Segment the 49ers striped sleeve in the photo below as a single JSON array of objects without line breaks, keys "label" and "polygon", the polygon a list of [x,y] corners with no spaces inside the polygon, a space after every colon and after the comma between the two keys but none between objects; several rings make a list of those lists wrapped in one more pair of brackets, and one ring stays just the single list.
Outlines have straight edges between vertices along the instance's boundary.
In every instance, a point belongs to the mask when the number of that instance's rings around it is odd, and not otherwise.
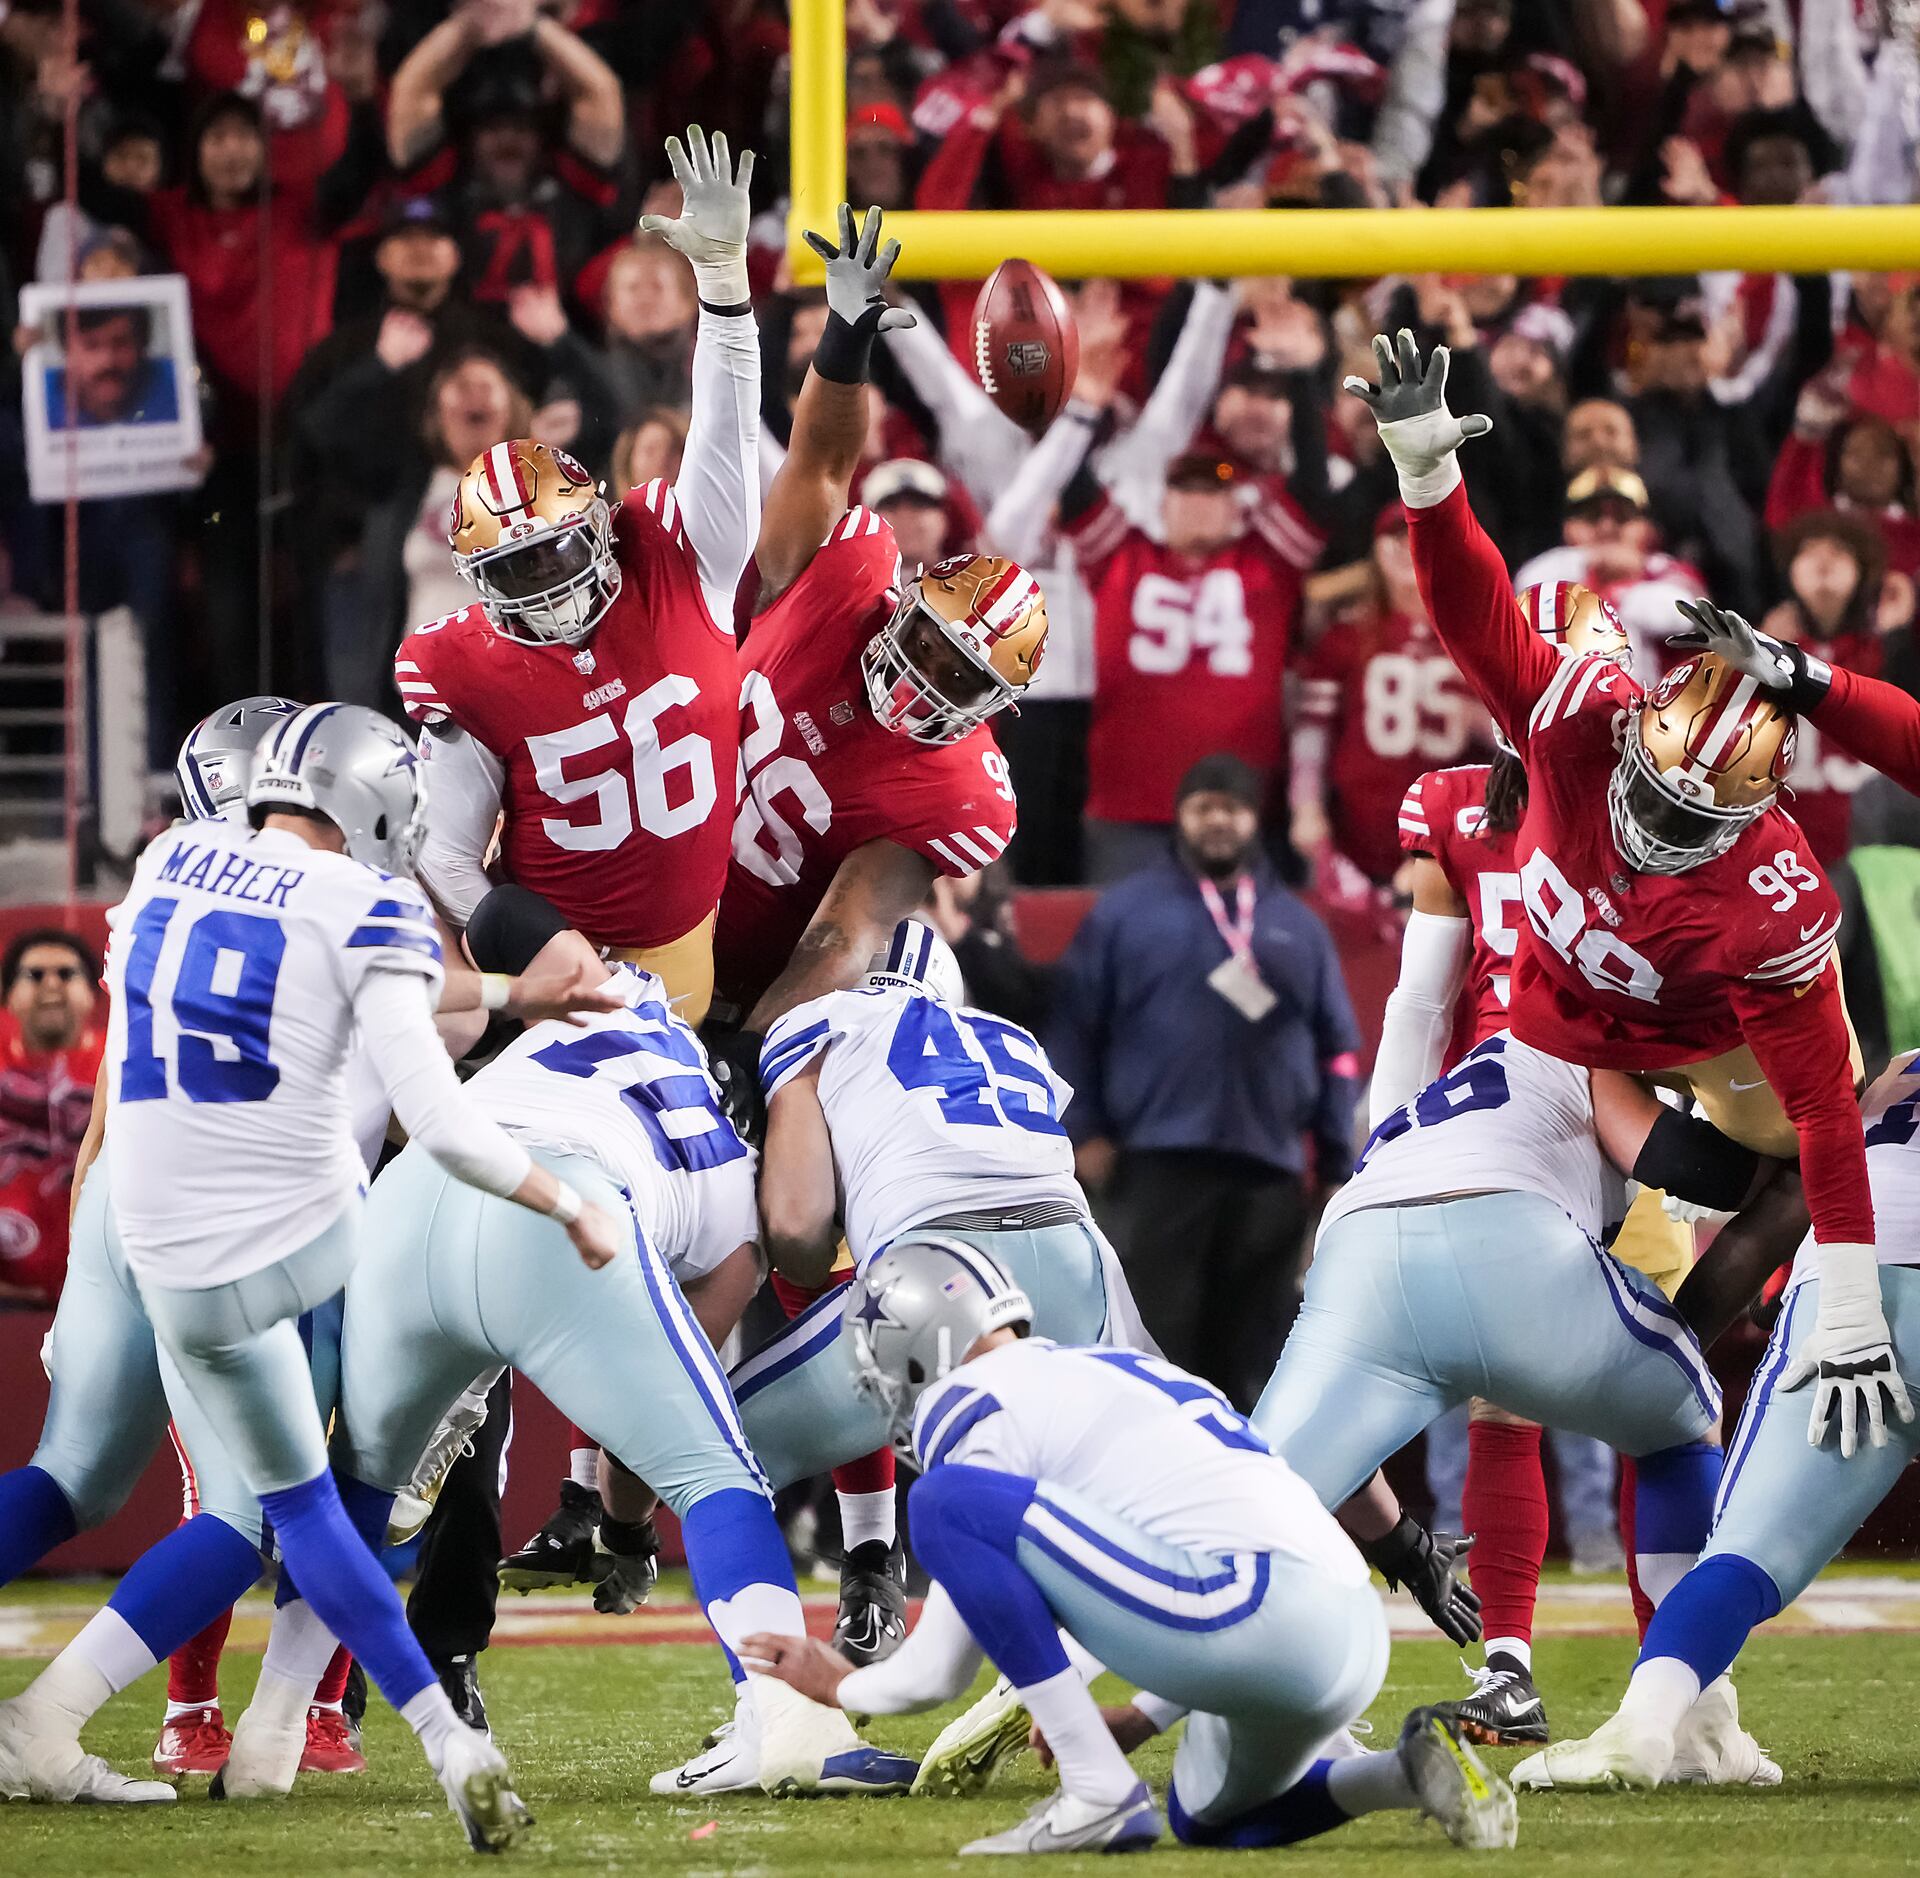
[{"label": "49ers striped sleeve", "polygon": [[1306,521],[1303,514],[1283,495],[1268,493],[1253,507],[1250,520],[1254,530],[1271,549],[1296,570],[1306,573],[1316,565],[1326,545],[1326,536]]},{"label": "49ers striped sleeve", "polygon": [[931,838],[925,843],[937,863],[950,877],[963,878],[982,870],[1002,855],[1010,836],[986,824],[976,824],[970,828],[953,831],[943,836]]},{"label": "49ers striped sleeve", "polygon": [[429,725],[444,722],[450,715],[449,708],[440,696],[437,684],[419,663],[410,639],[401,645],[395,659],[394,670],[395,684],[408,717],[418,723]]},{"label": "49ers striped sleeve", "polygon": [[656,520],[677,545],[686,546],[688,541],[678,502],[672,489],[663,478],[653,478],[636,492],[641,507]]},{"label": "49ers striped sleeve", "polygon": [[1430,853],[1432,840],[1430,816],[1424,801],[1424,786],[1431,780],[1430,776],[1421,776],[1409,786],[1398,811],[1397,825],[1400,847],[1404,853]]},{"label": "49ers striped sleeve", "polygon": [[1558,668],[1536,701],[1529,717],[1527,730],[1529,737],[1535,736],[1556,722],[1572,718],[1582,707],[1595,686],[1620,669],[1616,662],[1602,654],[1593,653],[1576,657],[1563,654]]},{"label": "49ers striped sleeve", "polygon": [[1796,985],[1811,983],[1822,975],[1831,954],[1841,923],[1839,913],[1816,921],[1815,926],[1800,930],[1796,943],[1784,952],[1759,964],[1745,974],[1748,982]]}]

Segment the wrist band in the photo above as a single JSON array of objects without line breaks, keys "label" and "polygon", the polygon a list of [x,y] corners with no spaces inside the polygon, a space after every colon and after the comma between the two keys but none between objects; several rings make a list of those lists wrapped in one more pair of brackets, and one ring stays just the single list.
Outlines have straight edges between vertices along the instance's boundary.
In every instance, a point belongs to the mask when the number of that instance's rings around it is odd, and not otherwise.
[{"label": "wrist band", "polygon": [[492,1012],[504,1010],[510,1002],[514,982],[507,974],[495,972],[481,973],[480,986],[480,1008]]},{"label": "wrist band", "polygon": [[565,1227],[570,1227],[580,1218],[583,1208],[583,1201],[577,1191],[564,1181],[560,1181],[555,1198],[547,1210],[550,1217]]},{"label": "wrist band", "polygon": [[858,321],[851,324],[831,309],[812,361],[812,370],[823,379],[840,384],[861,384],[868,379],[871,352],[885,306],[877,302],[863,311]]}]

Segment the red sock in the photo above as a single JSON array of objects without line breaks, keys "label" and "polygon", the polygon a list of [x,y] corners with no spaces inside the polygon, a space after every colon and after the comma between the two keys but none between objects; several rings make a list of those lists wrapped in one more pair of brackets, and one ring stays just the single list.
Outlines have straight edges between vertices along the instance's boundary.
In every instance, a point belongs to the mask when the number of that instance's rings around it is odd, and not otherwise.
[{"label": "red sock", "polygon": [[349,1651],[342,1645],[336,1651],[314,1694],[313,1703],[337,1706],[343,1700],[353,1659]]},{"label": "red sock", "polygon": [[1634,1511],[1637,1470],[1633,1458],[1620,1455],[1617,1521],[1619,1534],[1626,1561],[1626,1573],[1639,1639],[1644,1642],[1654,1608],[1639,1579],[1636,1558],[1636,1532]]},{"label": "red sock", "polygon": [[168,1698],[170,1702],[186,1706],[209,1707],[218,1705],[218,1669],[232,1619],[232,1610],[227,1609],[172,1655],[169,1661]]},{"label": "red sock", "polygon": [[[895,1486],[896,1468],[895,1457],[890,1449],[884,1448],[831,1470],[836,1491],[852,1494],[891,1490]],[[776,1271],[770,1276],[773,1290],[788,1318],[795,1318],[822,1297],[844,1286],[847,1277],[836,1277],[829,1285],[816,1288],[801,1287]]]},{"label": "red sock", "polygon": [[1482,1599],[1483,1634],[1488,1639],[1514,1638],[1530,1644],[1541,1566],[1548,1542],[1549,1511],[1541,1459],[1541,1428],[1477,1420],[1470,1422],[1468,1463],[1462,1495],[1462,1521],[1475,1540],[1468,1564],[1472,1586]]}]

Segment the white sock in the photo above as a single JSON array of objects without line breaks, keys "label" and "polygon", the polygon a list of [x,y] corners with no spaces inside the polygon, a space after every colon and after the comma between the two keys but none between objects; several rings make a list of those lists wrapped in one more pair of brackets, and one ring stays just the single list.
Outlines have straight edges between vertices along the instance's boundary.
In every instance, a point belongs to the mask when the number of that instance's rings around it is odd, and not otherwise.
[{"label": "white sock", "polygon": [[1078,1674],[1084,1684],[1090,1687],[1105,1671],[1105,1667],[1082,1642],[1063,1629],[1058,1634],[1070,1664]]},{"label": "white sock", "polygon": [[716,1634],[738,1661],[743,1638],[760,1633],[782,1636],[805,1636],[803,1608],[795,1591],[765,1581],[742,1586],[731,1598],[715,1600],[706,1606],[706,1615]]},{"label": "white sock", "polygon": [[1629,1719],[1636,1727],[1657,1732],[1670,1741],[1702,1691],[1698,1676],[1683,1660],[1671,1657],[1656,1657],[1643,1660],[1634,1670],[1618,1713],[1624,1719]]},{"label": "white sock", "polygon": [[96,1614],[24,1692],[24,1699],[76,1735],[105,1702],[155,1666],[157,1658],[116,1610],[108,1606]]},{"label": "white sock", "polygon": [[595,1446],[570,1449],[568,1477],[571,1483],[597,1494],[599,1479],[599,1450]]},{"label": "white sock", "polygon": [[1366,1751],[1333,1761],[1327,1772],[1327,1790],[1334,1803],[1350,1817],[1386,1810],[1400,1810],[1416,1807],[1417,1801],[1397,1752]]},{"label": "white sock", "polygon": [[1490,1663],[1495,1654],[1515,1658],[1530,1676],[1531,1664],[1531,1647],[1529,1641],[1513,1637],[1488,1638],[1484,1645],[1484,1657]]},{"label": "white sock", "polygon": [[1696,1555],[1689,1553],[1655,1553],[1635,1552],[1636,1571],[1643,1590],[1656,1609],[1696,1562]]},{"label": "white sock", "polygon": [[1078,1674],[1070,1667],[1043,1681],[1018,1690],[1022,1701],[1052,1749],[1059,1770],[1062,1788],[1073,1797],[1097,1806],[1117,1805],[1137,1789],[1141,1780],[1120,1749]]},{"label": "white sock", "polygon": [[168,1697],[164,1721],[170,1723],[186,1716],[198,1716],[204,1714],[211,1708],[217,1708],[219,1703],[179,1702]]},{"label": "white sock", "polygon": [[402,1717],[415,1732],[436,1775],[442,1765],[444,1745],[454,1732],[464,1730],[465,1726],[458,1717],[445,1690],[437,1680],[421,1689],[400,1711]]},{"label": "white sock", "polygon": [[304,1599],[296,1599],[275,1610],[263,1662],[263,1675],[270,1672],[289,1683],[303,1682],[309,1700],[329,1665],[337,1647],[336,1639]]},{"label": "white sock", "polygon": [[840,1515],[844,1549],[849,1552],[859,1545],[877,1541],[891,1546],[896,1538],[895,1493],[892,1487],[867,1493],[836,1492]]}]

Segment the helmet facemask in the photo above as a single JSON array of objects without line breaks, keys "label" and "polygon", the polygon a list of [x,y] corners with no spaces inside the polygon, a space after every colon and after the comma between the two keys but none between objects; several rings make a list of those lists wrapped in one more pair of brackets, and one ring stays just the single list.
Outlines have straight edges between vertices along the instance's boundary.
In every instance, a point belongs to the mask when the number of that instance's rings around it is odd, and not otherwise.
[{"label": "helmet facemask", "polygon": [[869,705],[881,725],[923,744],[945,744],[960,741],[1017,698],[1020,689],[1002,677],[953,625],[924,604],[918,580],[909,584],[890,620],[869,642],[861,655]]},{"label": "helmet facemask", "polygon": [[506,543],[458,561],[459,571],[478,590],[493,629],[516,643],[537,646],[551,644],[578,645],[592,633],[621,590],[621,574],[614,557],[609,506],[598,496],[580,515],[527,539]]},{"label": "helmet facemask", "polygon": [[1609,819],[1616,848],[1638,873],[1677,876],[1728,853],[1746,829],[1771,807],[1773,797],[1748,805],[1720,806],[1712,783],[1678,768],[1664,773],[1657,768],[1641,733],[1644,707],[1637,707],[1608,788]]}]

